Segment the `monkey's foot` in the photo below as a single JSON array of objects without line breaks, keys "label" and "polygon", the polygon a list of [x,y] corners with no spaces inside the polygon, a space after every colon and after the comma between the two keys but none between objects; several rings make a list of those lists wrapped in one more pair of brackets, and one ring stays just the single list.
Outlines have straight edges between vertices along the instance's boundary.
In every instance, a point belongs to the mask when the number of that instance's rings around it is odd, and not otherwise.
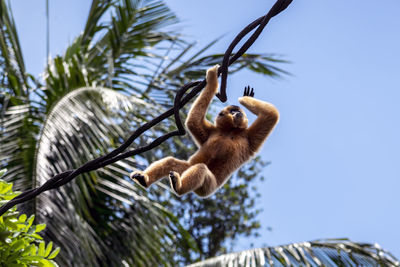
[{"label": "monkey's foot", "polygon": [[179,186],[180,188],[180,184],[178,185],[178,184],[180,181],[180,175],[176,172],[170,171],[169,174],[170,183],[171,187],[174,191],[176,193],[178,193],[177,188]]},{"label": "monkey's foot", "polygon": [[148,175],[140,171],[135,171],[130,174],[130,178],[134,181],[138,183],[140,185],[145,188],[149,187],[148,186],[146,181],[148,181]]}]

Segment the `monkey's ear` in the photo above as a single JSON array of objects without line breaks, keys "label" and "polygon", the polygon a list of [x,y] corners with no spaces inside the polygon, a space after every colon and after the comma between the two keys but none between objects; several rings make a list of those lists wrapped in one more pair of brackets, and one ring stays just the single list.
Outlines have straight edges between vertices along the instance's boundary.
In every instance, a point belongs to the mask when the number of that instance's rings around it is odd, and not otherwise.
[{"label": "monkey's ear", "polygon": [[249,87],[251,86],[248,86],[244,88],[244,92],[243,96],[247,96],[254,97],[254,89],[252,88]]}]

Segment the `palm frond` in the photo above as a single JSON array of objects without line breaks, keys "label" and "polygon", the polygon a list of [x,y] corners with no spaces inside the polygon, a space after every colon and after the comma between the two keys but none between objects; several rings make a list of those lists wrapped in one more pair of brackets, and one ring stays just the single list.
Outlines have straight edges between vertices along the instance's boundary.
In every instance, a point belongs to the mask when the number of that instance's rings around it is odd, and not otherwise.
[{"label": "palm frond", "polygon": [[0,0],[0,72],[0,88],[6,88],[10,91],[11,95],[23,97],[28,95],[28,90],[29,86],[28,81],[29,76],[27,75],[20,45],[16,29],[16,26],[11,11],[7,6],[4,0]]},{"label": "palm frond", "polygon": [[[5,0],[0,0],[0,108],[0,168],[6,168],[9,170],[5,176],[6,180],[14,183],[16,190],[26,190],[31,188],[34,182],[32,178],[32,160],[36,146],[36,136],[39,130],[39,126],[36,119],[38,112],[32,105],[30,97],[31,87],[37,83],[34,77],[26,72],[25,66],[16,28],[10,7],[6,5]],[[25,205],[21,207],[24,212],[33,212],[29,204]]]},{"label": "palm frond", "polygon": [[25,148],[21,147],[22,138],[28,138],[27,133],[24,129],[25,123],[29,113],[30,105],[16,105],[4,109],[0,121],[0,169],[7,168],[8,170],[4,177],[7,181],[13,182],[15,186],[18,190],[23,190],[31,187],[31,179],[26,179],[27,173],[25,166],[24,155],[24,149],[28,149],[27,145]]},{"label": "palm frond", "polygon": [[[85,29],[84,30],[81,39],[79,39],[80,43],[79,46],[83,48],[90,48],[90,44],[96,34],[100,31],[105,27],[100,21],[107,12],[112,5],[112,1],[93,0],[90,9],[88,17],[86,21]],[[70,47],[66,52],[67,56],[69,51],[75,50]]]},{"label": "palm frond", "polygon": [[[143,73],[152,73],[153,58],[160,58],[156,45],[165,42],[175,42],[178,38],[176,33],[164,30],[165,26],[172,24],[177,21],[176,17],[162,1],[122,0],[107,4],[103,1],[94,1],[91,8],[84,32],[74,40],[63,56],[58,56],[51,61],[45,75],[47,87],[46,94],[49,103],[53,103],[61,96],[77,88],[87,86],[106,86],[131,93],[140,91],[138,84],[142,79]],[[102,21],[101,19],[105,14],[110,15],[110,20]]]},{"label": "palm frond", "polygon": [[[101,261],[121,264],[122,259],[135,265],[164,262],[172,265],[174,250],[169,247],[173,244],[193,248],[193,244],[187,242],[187,235],[173,216],[161,206],[148,200],[144,191],[133,184],[128,177],[128,172],[140,166],[140,156],[136,159],[131,158],[121,161],[97,171],[78,177],[72,182],[53,192],[44,193],[39,198],[37,208],[41,218],[48,224],[47,236],[63,247],[60,257],[65,265],[72,264],[72,260],[76,262],[86,262],[91,266],[101,266]],[[77,167],[91,159],[104,154],[122,142],[122,138],[126,136],[134,129],[152,117],[151,111],[154,107],[135,97],[129,97],[107,88],[81,88],[66,95],[54,106],[47,118],[42,132],[36,157],[36,179],[39,186],[56,173]],[[144,145],[156,132],[149,131],[138,140],[138,145]],[[64,233],[58,233],[61,228]],[[110,248],[107,244],[114,244]]]},{"label": "palm frond", "polygon": [[[182,48],[182,44],[177,48],[172,48],[173,52],[169,53],[167,57],[160,59],[161,70],[153,75],[145,75],[147,86],[144,92],[154,98],[157,102],[164,103],[168,103],[168,99],[172,98],[172,93],[189,81],[200,79],[204,79],[206,71],[209,67],[221,63],[224,55],[222,54],[203,55],[210,47],[218,41],[218,39],[211,42],[203,48],[196,52],[191,53],[195,44],[187,44]],[[277,64],[288,63],[288,62],[275,55],[246,54],[233,63],[229,70],[231,74],[235,73],[243,69],[247,69],[253,72],[268,76],[274,78],[278,78],[290,74],[277,66]]]},{"label": "palm frond", "polygon": [[336,266],[400,266],[399,261],[389,253],[376,244],[355,243],[345,239],[333,239],[329,240],[319,240],[311,242],[297,243],[281,246],[254,249],[223,255],[187,266],[194,267],[241,266]]}]

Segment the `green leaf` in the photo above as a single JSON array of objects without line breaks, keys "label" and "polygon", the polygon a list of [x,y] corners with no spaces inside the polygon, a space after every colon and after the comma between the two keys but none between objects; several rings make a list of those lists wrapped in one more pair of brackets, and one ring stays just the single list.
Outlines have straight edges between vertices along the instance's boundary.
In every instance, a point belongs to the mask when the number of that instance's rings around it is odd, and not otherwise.
[{"label": "green leaf", "polygon": [[7,263],[7,267],[24,267],[28,265],[21,263]]},{"label": "green leaf", "polygon": [[36,225],[35,229],[35,233],[39,233],[40,232],[46,228],[46,224],[40,224]]},{"label": "green leaf", "polygon": [[33,234],[30,235],[30,236],[36,239],[41,240],[43,239],[41,236],[35,233]]},{"label": "green leaf", "polygon": [[19,229],[18,225],[12,220],[8,219],[4,221],[5,225],[10,228],[14,230],[18,230]]},{"label": "green leaf", "polygon": [[40,241],[38,250],[37,255],[40,256],[44,257],[45,255],[45,242],[41,242]]},{"label": "green leaf", "polygon": [[60,251],[60,247],[57,247],[56,249],[51,252],[51,254],[47,257],[50,261],[50,259],[54,259],[58,254]]},{"label": "green leaf", "polygon": [[32,244],[27,247],[25,249],[23,253],[23,255],[32,255],[36,254],[36,249],[37,249],[35,245]]},{"label": "green leaf", "polygon": [[[7,169],[3,169],[1,170],[0,171],[0,179],[7,171]],[[1,187],[1,181],[0,183],[0,189]]]},{"label": "green leaf", "polygon": [[26,262],[29,262],[31,264],[36,261],[39,262],[43,260],[43,257],[34,255],[30,255],[32,256],[25,256],[20,259]]},{"label": "green leaf", "polygon": [[47,245],[44,255],[44,257],[50,256],[49,255],[51,251],[53,246],[53,242],[51,240]]},{"label": "green leaf", "polygon": [[12,243],[11,250],[18,251],[23,248],[24,248],[24,246],[28,243],[23,239],[19,240],[17,240],[13,245]]},{"label": "green leaf", "polygon": [[6,195],[2,194],[4,195],[0,195],[0,198],[6,200],[10,200],[19,195],[19,193],[7,193]]},{"label": "green leaf", "polygon": [[19,222],[21,222],[22,223],[26,221],[27,217],[27,215],[26,214],[22,214],[19,218]]},{"label": "green leaf", "polygon": [[4,230],[0,231],[0,242],[5,242],[5,239],[13,232],[11,232],[7,230]]},{"label": "green leaf", "polygon": [[[5,194],[11,190],[12,188],[12,184],[10,183],[8,184],[3,184],[3,186],[0,191],[0,194]],[[2,176],[1,174],[0,176]]]},{"label": "green leaf", "polygon": [[36,229],[36,227],[35,226],[31,226],[31,228],[30,226],[26,232],[28,235],[33,235],[35,233]]},{"label": "green leaf", "polygon": [[39,264],[39,266],[46,267],[58,267],[58,266],[55,262],[50,260],[42,259]]},{"label": "green leaf", "polygon": [[30,228],[32,225],[35,217],[36,216],[32,215],[28,218],[27,223],[27,228]]}]

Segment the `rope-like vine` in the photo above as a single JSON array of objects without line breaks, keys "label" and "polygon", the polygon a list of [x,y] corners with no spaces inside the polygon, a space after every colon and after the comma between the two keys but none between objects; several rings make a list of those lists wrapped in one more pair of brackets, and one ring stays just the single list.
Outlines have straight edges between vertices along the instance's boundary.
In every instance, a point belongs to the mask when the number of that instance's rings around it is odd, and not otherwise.
[{"label": "rope-like vine", "polygon": [[[79,175],[85,173],[101,168],[125,158],[139,154],[152,149],[156,147],[168,139],[174,136],[184,135],[186,132],[179,114],[179,110],[201,91],[206,86],[206,80],[186,83],[176,94],[173,107],[151,121],[146,123],[140,127],[120,146],[106,155],[99,157],[84,164],[76,169],[65,171],[54,176],[48,180],[41,186],[24,192],[0,207],[0,217],[9,209],[16,205],[34,198],[43,192],[52,189],[54,189],[66,184]],[[265,16],[258,18],[243,29],[235,38],[225,52],[222,64],[218,71],[221,76],[221,82],[220,91],[217,95],[221,102],[226,102],[227,98],[226,93],[226,89],[228,73],[228,67],[247,51],[259,36],[271,18],[275,16],[287,8],[293,0],[278,0]],[[148,145],[124,152],[132,143],[133,141],[146,131],[172,115],[174,115],[175,121],[178,129],[157,138]],[[232,55],[233,50],[242,39],[250,32],[256,28],[258,27],[249,38],[236,53]],[[184,94],[191,88],[193,89],[187,94]]]}]

